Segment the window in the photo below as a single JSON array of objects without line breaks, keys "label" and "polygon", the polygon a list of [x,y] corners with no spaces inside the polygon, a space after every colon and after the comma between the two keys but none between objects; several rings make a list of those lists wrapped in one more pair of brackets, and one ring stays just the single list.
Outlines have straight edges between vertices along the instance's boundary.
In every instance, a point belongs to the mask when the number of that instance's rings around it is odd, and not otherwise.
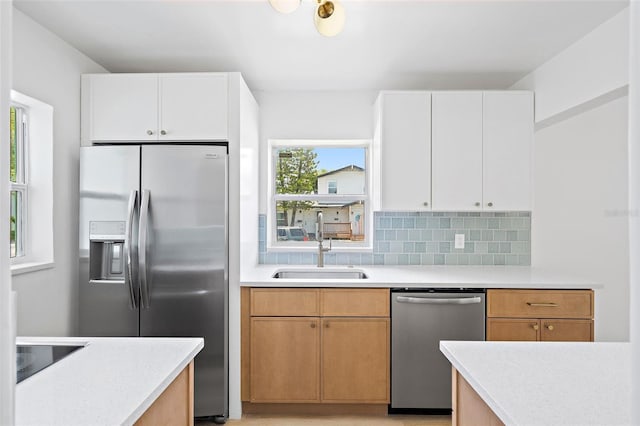
[{"label": "window", "polygon": [[271,202],[268,219],[269,248],[303,248],[316,249],[317,217],[319,212],[323,213],[325,239],[332,238],[333,248],[369,248],[371,227],[368,189],[370,186],[368,169],[370,141],[310,141],[282,140],[269,142],[271,157],[269,172],[270,187],[269,192]]},{"label": "window", "polygon": [[13,275],[53,267],[53,163],[53,109],[49,104],[11,90],[10,127],[10,239],[11,269]]},{"label": "window", "polygon": [[10,108],[10,254],[11,258],[25,255],[26,208],[28,197],[28,191],[26,167],[27,145],[28,142],[27,123],[28,114],[26,109],[20,106],[12,105]]}]

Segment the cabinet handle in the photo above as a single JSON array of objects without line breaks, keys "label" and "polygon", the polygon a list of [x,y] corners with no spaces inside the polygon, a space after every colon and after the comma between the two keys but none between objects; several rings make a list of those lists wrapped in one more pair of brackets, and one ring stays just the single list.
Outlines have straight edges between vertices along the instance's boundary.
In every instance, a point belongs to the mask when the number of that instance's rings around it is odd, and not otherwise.
[{"label": "cabinet handle", "polygon": [[161,130],[161,135],[166,135],[167,134],[166,130]]},{"label": "cabinet handle", "polygon": [[430,204],[427,202],[423,202],[423,206],[427,206]]},{"label": "cabinet handle", "polygon": [[146,134],[147,132],[147,136],[148,134],[149,136],[153,135],[153,131],[151,130],[147,130]]},{"label": "cabinet handle", "polygon": [[486,205],[489,207],[493,207],[493,203],[491,202],[490,202]]},{"label": "cabinet handle", "polygon": [[475,205],[476,207],[480,207],[481,205],[481,203],[480,202],[476,202]]},{"label": "cabinet handle", "polygon": [[553,331],[554,330],[554,326],[550,324],[546,325],[546,327],[549,331]]},{"label": "cabinet handle", "polygon": [[325,323],[325,328],[329,328],[330,327],[329,323]]},{"label": "cabinet handle", "polygon": [[315,323],[311,323],[310,326],[312,329],[315,328],[316,328],[316,324]]},{"label": "cabinet handle", "polygon": [[558,305],[557,303],[549,302],[526,302],[527,305],[531,307],[557,307]]},{"label": "cabinet handle", "polygon": [[539,327],[538,324],[533,324],[532,327],[535,331],[538,331]]}]

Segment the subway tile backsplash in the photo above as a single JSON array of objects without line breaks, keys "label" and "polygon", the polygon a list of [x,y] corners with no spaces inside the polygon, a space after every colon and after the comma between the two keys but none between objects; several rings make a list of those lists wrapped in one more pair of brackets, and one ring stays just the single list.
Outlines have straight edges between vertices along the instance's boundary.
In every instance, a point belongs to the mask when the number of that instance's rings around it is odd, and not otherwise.
[{"label": "subway tile backsplash", "polygon": [[[325,254],[325,265],[514,265],[529,266],[531,262],[531,212],[374,212],[373,253],[348,253],[330,252]],[[266,215],[259,215],[259,263],[264,264],[317,264],[317,254],[308,252],[267,252],[266,247]],[[456,249],[454,243],[455,234],[465,234],[465,249]]]}]

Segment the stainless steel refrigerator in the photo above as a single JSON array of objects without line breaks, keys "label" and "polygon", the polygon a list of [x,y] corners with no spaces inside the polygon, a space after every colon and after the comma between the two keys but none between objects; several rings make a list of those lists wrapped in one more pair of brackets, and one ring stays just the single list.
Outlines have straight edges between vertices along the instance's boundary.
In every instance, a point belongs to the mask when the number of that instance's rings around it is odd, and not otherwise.
[{"label": "stainless steel refrigerator", "polygon": [[205,346],[195,359],[195,416],[214,416],[219,420],[228,415],[228,230],[228,217],[227,147],[207,145],[107,145],[80,148],[80,260],[79,317],[80,331],[83,336],[204,337]]}]

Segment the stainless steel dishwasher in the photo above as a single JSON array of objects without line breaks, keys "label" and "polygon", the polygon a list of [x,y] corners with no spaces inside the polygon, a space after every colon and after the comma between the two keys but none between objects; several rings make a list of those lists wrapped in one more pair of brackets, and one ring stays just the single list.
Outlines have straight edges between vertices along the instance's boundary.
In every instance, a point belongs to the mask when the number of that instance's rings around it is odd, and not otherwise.
[{"label": "stainless steel dishwasher", "polygon": [[485,289],[392,289],[391,297],[392,344],[391,355],[391,397],[390,412],[409,412],[419,410],[430,410],[434,412],[451,410],[451,365],[439,349],[439,340],[485,340]]}]

